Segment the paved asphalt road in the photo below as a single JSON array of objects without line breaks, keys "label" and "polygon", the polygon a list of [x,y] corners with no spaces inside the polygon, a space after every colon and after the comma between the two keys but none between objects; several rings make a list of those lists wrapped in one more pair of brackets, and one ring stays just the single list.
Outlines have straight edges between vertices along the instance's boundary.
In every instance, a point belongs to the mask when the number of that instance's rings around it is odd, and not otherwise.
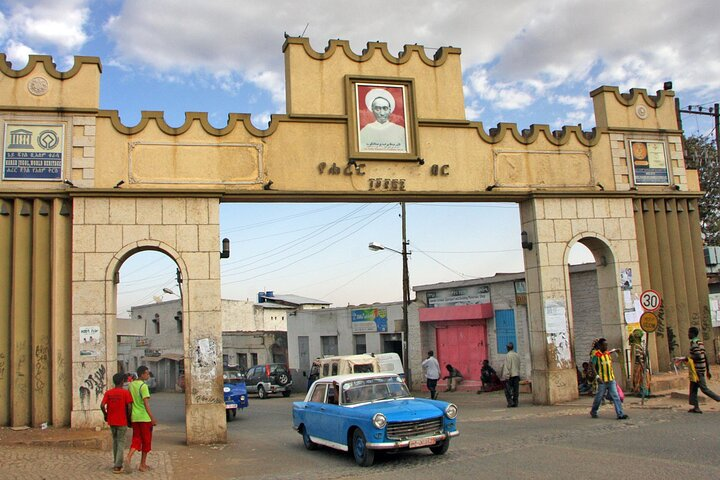
[{"label": "paved asphalt road", "polygon": [[[327,449],[308,451],[304,449],[301,438],[291,427],[291,403],[301,397],[273,397],[262,401],[252,396],[249,408],[230,423],[228,445],[185,446],[183,395],[158,392],[152,398],[153,410],[161,421],[154,433],[154,449],[148,460],[155,471],[148,473],[131,472],[130,477],[160,479],[352,479],[463,479],[467,478],[508,479],[605,479],[610,478],[677,479],[685,477],[696,479],[720,479],[720,408],[714,403],[703,405],[704,415],[687,414],[687,405],[681,400],[666,398],[649,400],[645,408],[640,407],[639,400],[628,398],[625,405],[630,420],[616,421],[611,406],[602,407],[599,420],[589,418],[589,397],[563,406],[543,407],[529,405],[529,395],[521,395],[521,406],[516,409],[506,409],[502,394],[451,393],[444,396],[460,407],[459,426],[462,435],[454,439],[446,456],[435,456],[425,449],[400,454],[379,456],[374,467],[360,469],[348,454]],[[0,446],[0,479],[73,479],[118,478],[110,472],[111,452],[89,449],[7,445]]]},{"label": "paved asphalt road", "polygon": [[[638,400],[628,398],[626,409],[632,418],[626,421],[617,421],[611,406],[602,407],[599,420],[589,418],[589,397],[560,407],[542,407],[529,405],[529,396],[522,396],[520,409],[506,409],[504,398],[499,392],[491,394],[454,393],[445,395],[445,399],[456,402],[460,408],[460,436],[455,438],[446,456],[434,456],[426,449],[399,454],[381,456],[371,468],[359,468],[348,454],[328,449],[309,451],[304,449],[301,438],[291,427],[291,403],[301,397],[258,399],[252,395],[250,407],[229,424],[229,444],[221,446],[182,447],[169,449],[175,478],[343,479],[348,478],[383,479],[399,476],[416,479],[499,478],[548,479],[610,478],[678,479],[691,474],[693,478],[720,479],[720,409],[715,404],[703,406],[706,412],[702,415],[688,414],[686,405],[681,401],[667,398],[647,401],[648,408],[641,408]],[[166,427],[159,429],[157,438],[164,443],[182,444],[184,432],[176,422],[182,422],[182,396],[161,393],[153,398],[160,418],[167,418]]]}]

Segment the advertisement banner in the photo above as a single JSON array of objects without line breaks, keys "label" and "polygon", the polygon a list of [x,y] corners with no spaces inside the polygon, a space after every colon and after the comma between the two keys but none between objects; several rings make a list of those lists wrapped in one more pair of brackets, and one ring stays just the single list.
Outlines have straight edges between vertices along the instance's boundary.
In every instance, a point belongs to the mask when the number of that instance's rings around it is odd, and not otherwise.
[{"label": "advertisement banner", "polygon": [[382,332],[388,332],[388,325],[387,310],[384,308],[369,308],[367,309],[357,309],[351,310],[351,321],[353,333]]},{"label": "advertisement banner", "polygon": [[3,171],[2,176],[4,180],[45,181],[62,180],[64,148],[64,124],[28,124],[6,123],[5,128],[3,146]]},{"label": "advertisement banner", "polygon": [[433,291],[429,291],[427,294],[428,307],[434,308],[439,307],[456,306],[491,303],[490,288],[488,285],[482,285],[478,286],[466,287]]}]

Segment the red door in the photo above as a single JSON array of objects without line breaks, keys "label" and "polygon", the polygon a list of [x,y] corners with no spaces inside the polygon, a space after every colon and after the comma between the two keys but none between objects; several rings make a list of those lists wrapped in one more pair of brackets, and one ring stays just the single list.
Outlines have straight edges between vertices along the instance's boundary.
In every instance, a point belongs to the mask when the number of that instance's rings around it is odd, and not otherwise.
[{"label": "red door", "polygon": [[452,324],[436,328],[437,356],[442,372],[441,377],[447,375],[445,365],[449,363],[459,370],[465,379],[472,380],[479,380],[482,360],[487,359],[487,350],[486,327],[485,322],[472,322],[474,323]]}]

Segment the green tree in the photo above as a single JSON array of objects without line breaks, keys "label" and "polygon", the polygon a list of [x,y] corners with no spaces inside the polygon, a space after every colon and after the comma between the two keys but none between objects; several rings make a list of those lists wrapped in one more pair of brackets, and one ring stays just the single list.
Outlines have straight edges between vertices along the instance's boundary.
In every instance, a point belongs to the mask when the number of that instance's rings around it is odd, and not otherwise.
[{"label": "green tree", "polygon": [[702,231],[706,245],[720,246],[720,162],[713,139],[702,136],[692,136],[685,139],[686,157],[686,164],[688,168],[697,169],[701,188],[705,191],[705,195],[699,202],[699,212]]}]

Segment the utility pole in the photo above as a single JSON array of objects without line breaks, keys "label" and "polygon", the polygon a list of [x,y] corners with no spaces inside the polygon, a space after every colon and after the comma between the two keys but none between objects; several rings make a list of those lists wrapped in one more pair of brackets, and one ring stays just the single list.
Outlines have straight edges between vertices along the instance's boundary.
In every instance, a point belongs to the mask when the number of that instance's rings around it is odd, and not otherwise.
[{"label": "utility pole", "polygon": [[408,253],[407,248],[408,244],[406,232],[406,206],[404,202],[401,202],[402,244],[403,278],[403,319],[405,327],[404,343],[403,348],[403,357],[404,367],[406,371],[406,380],[409,387],[412,388],[412,379],[410,366],[409,349],[409,333],[410,327],[408,317],[408,308],[410,300],[408,262]]},{"label": "utility pole", "polygon": [[[688,114],[710,116],[714,117],[716,153],[720,162],[720,103],[715,103],[713,107],[708,108],[705,112],[702,106],[688,106],[686,110],[678,109],[678,113],[684,113]],[[681,123],[679,126],[682,128]]]}]

